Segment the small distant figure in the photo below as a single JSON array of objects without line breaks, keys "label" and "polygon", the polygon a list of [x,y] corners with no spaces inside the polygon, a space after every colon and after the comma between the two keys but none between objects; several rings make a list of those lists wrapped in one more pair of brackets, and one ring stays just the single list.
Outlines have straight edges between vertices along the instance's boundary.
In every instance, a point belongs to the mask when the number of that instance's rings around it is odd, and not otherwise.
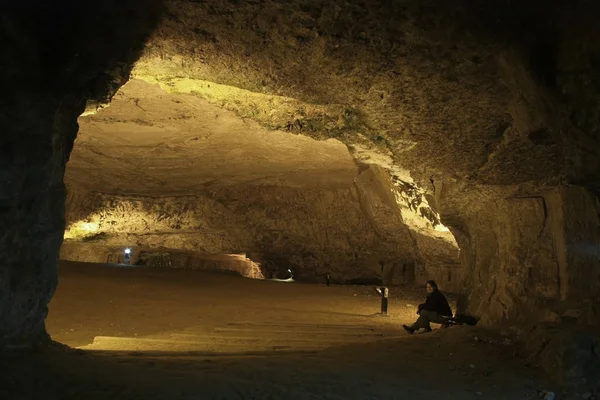
[{"label": "small distant figure", "polygon": [[326,282],[326,286],[330,286],[330,281],[331,277],[329,272],[327,272],[325,276]]},{"label": "small distant figure", "polygon": [[129,264],[130,262],[131,254],[131,250],[130,248],[126,248],[124,251],[125,255],[124,258],[124,262],[125,264]]},{"label": "small distant figure", "polygon": [[409,326],[407,325],[403,325],[404,330],[411,334],[420,329],[424,329],[427,333],[431,331],[430,323],[435,323],[444,324],[448,318],[452,318],[452,311],[446,298],[438,289],[437,285],[434,280],[429,280],[426,284],[426,289],[428,293],[425,303],[419,305],[417,313],[419,317],[415,323]]}]

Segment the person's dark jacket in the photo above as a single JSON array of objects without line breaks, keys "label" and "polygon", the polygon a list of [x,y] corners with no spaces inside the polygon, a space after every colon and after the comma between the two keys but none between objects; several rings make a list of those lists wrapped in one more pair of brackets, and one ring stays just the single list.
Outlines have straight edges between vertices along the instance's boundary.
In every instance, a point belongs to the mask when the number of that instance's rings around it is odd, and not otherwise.
[{"label": "person's dark jacket", "polygon": [[452,312],[448,302],[444,295],[438,290],[436,290],[427,295],[426,302],[423,304],[419,305],[419,311],[424,310],[436,312],[443,316],[452,317]]}]

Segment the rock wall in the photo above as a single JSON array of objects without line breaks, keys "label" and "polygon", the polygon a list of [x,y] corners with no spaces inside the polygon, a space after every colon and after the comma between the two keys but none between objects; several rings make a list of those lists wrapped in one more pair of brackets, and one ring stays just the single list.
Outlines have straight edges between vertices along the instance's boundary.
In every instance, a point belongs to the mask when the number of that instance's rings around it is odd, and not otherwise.
[{"label": "rock wall", "polygon": [[[562,186],[574,184],[594,193],[598,193],[598,128],[600,33],[597,22],[600,12],[598,5],[590,2],[490,1],[483,3],[467,0],[450,3],[442,1],[368,2],[339,1],[326,4],[307,0],[282,4],[277,2],[195,3],[181,0],[167,2],[170,13],[162,21],[132,72],[136,78],[161,85],[166,91],[192,93],[272,128],[280,128],[315,137],[336,137],[348,144],[359,160],[367,148],[372,163],[380,164],[396,176],[409,171],[415,185],[421,188],[443,223],[460,239],[463,269],[441,268],[439,273],[463,290],[463,308],[476,313],[490,323],[506,319],[521,320],[528,306],[546,308],[556,290],[551,233],[542,231],[541,204],[534,199]],[[256,98],[223,91],[223,87],[301,100],[302,103],[272,102],[268,112],[256,112]],[[313,104],[337,106],[315,112]],[[561,268],[575,271],[582,264],[566,264]],[[319,123],[332,120],[343,121],[339,124]],[[211,81],[222,86],[212,91]],[[529,276],[527,285],[518,277]],[[580,202],[577,207],[591,206]]]},{"label": "rock wall", "polygon": [[[399,166],[410,172],[461,246],[464,306],[492,322],[506,319],[519,320],[533,309],[559,313],[565,302],[589,315],[597,310],[597,206],[599,183],[600,36],[598,4],[589,1],[521,2],[460,0],[452,3],[440,0],[393,2],[332,1],[325,6],[319,1],[169,1],[156,31],[152,28],[162,2],[106,1],[87,6],[64,0],[35,5],[10,2],[3,10],[0,29],[5,49],[0,67],[1,84],[0,193],[0,222],[6,227],[0,239],[0,337],[3,343],[42,337],[45,308],[55,283],[56,260],[62,228],[63,171],[76,131],[76,121],[85,101],[104,102],[126,78],[135,58],[134,76],[172,90],[198,94],[261,124],[319,138],[336,137],[355,149],[357,144],[393,158],[392,173]],[[279,97],[281,107],[257,107],[252,97],[220,97],[200,89],[213,83]],[[275,221],[267,243],[294,251],[293,239],[282,244]],[[203,245],[217,247],[223,241],[212,234]],[[155,31],[140,56],[138,50],[151,29]],[[347,239],[331,238],[330,242],[346,243]],[[243,232],[234,237],[250,241]],[[309,233],[321,239],[321,230]]]},{"label": "rock wall", "polygon": [[[67,218],[69,225],[66,235],[67,240],[114,246],[137,246],[195,251],[213,254],[249,253],[250,257],[262,263],[293,267],[297,279],[321,282],[325,273],[329,272],[334,280],[341,282],[364,281],[378,282],[381,278],[382,265],[398,265],[396,273],[400,280],[405,273],[400,267],[406,265],[421,267],[427,278],[428,259],[417,255],[417,242],[403,221],[399,208],[390,192],[377,191],[382,188],[378,179],[363,182],[363,177],[375,178],[374,168],[369,168],[361,176],[361,183],[354,188],[333,190],[319,190],[250,186],[237,186],[214,189],[192,196],[150,198],[137,196],[121,196],[92,193],[85,195],[74,191],[67,204]],[[450,246],[445,242],[439,240],[438,247]],[[446,261],[451,264],[457,259],[448,257]]]},{"label": "rock wall", "polygon": [[598,244],[600,240],[600,206],[598,197],[588,190],[578,187],[562,187],[554,195],[554,208],[558,215],[555,217],[563,222],[561,231],[557,241],[560,287],[560,298],[565,301],[559,311],[563,311],[560,315],[573,314],[571,310],[575,309],[579,321],[588,324],[600,325],[600,253]]},{"label": "rock wall", "polygon": [[[47,306],[56,285],[56,265],[64,228],[64,185],[62,181],[66,159],[70,150],[69,145],[76,133],[75,116],[72,110],[48,107],[50,99],[42,98],[37,101],[15,98],[17,102],[28,102],[28,112],[24,113],[17,104],[1,104],[0,121],[5,129],[0,142],[0,224],[3,228],[0,237],[0,320],[0,347],[47,340],[44,323],[47,313]],[[28,93],[33,99],[38,94]]]},{"label": "rock wall", "polygon": [[144,8],[136,1],[109,1],[88,6],[62,0],[37,4],[12,2],[3,5],[0,21],[0,35],[3,45],[3,56],[0,62],[0,82],[3,88],[0,98],[0,222],[2,229],[0,237],[0,347],[28,345],[49,340],[45,330],[46,307],[55,289],[58,256],[64,230],[65,197],[63,180],[65,165],[69,157],[77,131],[77,118],[84,111],[86,99],[105,101],[129,73],[132,59],[138,58],[141,45],[154,24],[161,8],[159,1],[144,2]]},{"label": "rock wall", "polygon": [[[460,291],[461,277],[460,272],[459,249],[454,237],[443,225],[437,223],[437,215],[432,217],[428,214],[423,217],[423,213],[433,213],[428,205],[424,204],[412,193],[394,184],[389,172],[376,165],[371,165],[355,179],[355,185],[361,207],[366,214],[380,237],[393,237],[398,230],[404,231],[410,240],[414,255],[414,262],[399,263],[383,259],[383,274],[390,283],[399,282],[424,284],[428,279],[433,279],[445,290],[457,293]],[[437,230],[440,226],[444,230]],[[413,279],[407,279],[408,275]]]},{"label": "rock wall", "polygon": [[495,201],[492,211],[478,213],[478,219],[469,221],[469,235],[456,231],[463,259],[465,283],[472,289],[467,292],[463,305],[472,313],[483,316],[483,323],[492,324],[507,320],[522,324],[537,321],[559,321],[561,316],[575,312],[580,324],[598,324],[598,292],[599,278],[597,245],[593,245],[599,227],[598,216],[598,198],[586,189],[573,186],[562,186],[532,195],[522,195],[517,191],[507,198]]},{"label": "rock wall", "polygon": [[228,254],[214,255],[205,253],[189,251],[183,251],[176,249],[156,249],[133,247],[128,249],[131,251],[129,260],[125,260],[124,247],[108,246],[96,243],[86,243],[66,242],[61,246],[60,259],[67,261],[106,264],[119,264],[123,265],[190,269],[221,272],[234,272],[245,277],[255,279],[264,279],[263,270],[259,264],[254,262],[243,254]]}]

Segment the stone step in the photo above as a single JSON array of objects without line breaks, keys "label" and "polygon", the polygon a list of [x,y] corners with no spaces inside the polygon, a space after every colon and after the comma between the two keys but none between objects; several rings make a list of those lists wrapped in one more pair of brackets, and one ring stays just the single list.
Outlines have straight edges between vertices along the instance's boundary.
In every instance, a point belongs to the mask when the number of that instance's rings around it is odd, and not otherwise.
[{"label": "stone step", "polygon": [[234,341],[216,337],[210,338],[198,336],[198,340],[181,340],[123,337],[96,336],[92,344],[79,348],[83,350],[94,350],[128,352],[180,353],[197,353],[201,354],[224,353],[244,353],[261,351],[265,352],[284,351],[308,351],[321,350],[332,346],[332,343],[324,342],[297,342],[293,344],[282,341],[263,341],[245,338],[238,339]]}]

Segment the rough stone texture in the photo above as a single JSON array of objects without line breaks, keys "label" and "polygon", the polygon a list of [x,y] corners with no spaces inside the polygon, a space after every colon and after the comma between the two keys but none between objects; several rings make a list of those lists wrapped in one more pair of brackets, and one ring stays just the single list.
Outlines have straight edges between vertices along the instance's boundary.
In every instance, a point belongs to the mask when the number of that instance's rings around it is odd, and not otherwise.
[{"label": "rough stone texture", "polygon": [[[264,279],[263,268],[257,263],[248,258],[243,254],[212,254],[201,252],[175,250],[171,249],[147,249],[136,247],[130,247],[131,252],[128,264],[161,268],[179,268],[221,272],[234,272],[245,277],[255,279]],[[61,260],[91,263],[107,264],[125,264],[123,247],[100,245],[96,243],[83,243],[65,242],[61,248],[60,256]]]},{"label": "rough stone texture", "polygon": [[549,324],[540,325],[520,331],[521,339],[528,355],[529,361],[543,367],[551,377],[563,384],[577,386],[586,385],[598,386],[600,379],[600,338],[592,331],[579,328],[573,329],[573,321],[568,321],[568,318],[563,318],[563,325]]},{"label": "rough stone texture", "polygon": [[0,144],[0,224],[3,228],[0,237],[0,251],[3,255],[0,265],[0,345],[34,342],[46,339],[44,321],[47,314],[47,306],[56,285],[56,265],[64,228],[64,190],[63,177],[65,164],[77,127],[74,123],[77,107],[70,104],[66,107],[57,104],[54,110],[46,104],[50,99],[26,102],[25,98],[16,98],[29,106],[29,112],[24,113],[16,106],[7,104],[0,115],[0,123],[5,129]]},{"label": "rough stone texture", "polygon": [[[206,252],[248,251],[265,264],[293,267],[302,279],[321,280],[328,271],[337,282],[378,282],[385,268],[385,282],[421,283],[430,278],[440,279],[446,290],[458,290],[459,278],[450,286],[452,273],[446,269],[458,266],[457,246],[450,232],[436,231],[439,221],[415,186],[397,178],[391,179],[389,172],[379,167],[362,153],[358,166],[344,144],[334,139],[320,141],[285,130],[271,130],[195,93],[173,93],[158,86],[134,78],[116,94],[109,106],[79,118],[81,130],[65,177],[70,186],[69,219],[73,224],[66,237],[76,239],[90,227],[89,216],[96,206],[85,205],[90,201],[77,195],[90,191],[104,193],[106,199],[115,194],[137,195],[142,203],[174,195],[180,197],[167,199],[167,203],[206,204],[201,214],[214,217],[192,216],[216,221],[207,226],[192,224],[174,224],[171,231],[165,233],[155,217],[147,220],[137,211],[126,211],[132,227],[144,220],[148,230],[155,231],[151,237],[134,227],[128,233],[137,236],[128,242],[146,246],[167,246],[171,249],[200,249]],[[206,82],[205,87],[217,86],[211,94],[222,97],[224,93],[253,99],[260,107],[266,96]],[[258,197],[248,207],[246,203],[227,211],[227,216],[211,210],[242,196]],[[158,220],[178,217],[182,205],[163,209]],[[346,198],[331,200],[330,195],[340,188],[346,192],[354,185],[351,202]],[[277,209],[278,228],[264,223],[264,215]],[[298,101],[291,99],[267,98],[269,106],[285,106]],[[105,234],[105,215],[96,216],[103,228],[94,234]],[[265,235],[264,230],[287,232],[282,236]],[[312,190],[309,195],[298,195],[300,188]],[[292,205],[276,200],[283,197],[292,201]],[[353,218],[363,218],[362,224],[353,223]],[[97,206],[110,211],[110,203]],[[297,219],[298,210],[309,210]],[[314,231],[328,232],[329,239]],[[210,189],[210,202],[203,197]],[[260,211],[247,213],[247,207]],[[377,241],[389,244],[380,247]]]},{"label": "rough stone texture", "polygon": [[[384,267],[388,267],[391,271],[386,271],[389,283],[394,283],[394,276],[401,279],[401,283],[410,283],[417,282],[423,285],[427,279],[434,279],[447,291],[459,292],[461,279],[456,276],[457,267],[460,270],[458,246],[453,236],[446,232],[437,231],[431,227],[430,221],[419,214],[423,209],[411,209],[402,199],[402,190],[395,186],[386,171],[376,165],[372,165],[358,176],[355,181],[361,207],[371,221],[379,237],[383,238],[396,236],[398,231],[405,231],[406,241],[412,244],[411,248],[414,253],[414,263],[404,263],[390,262],[384,258]],[[414,276],[414,280],[406,280],[406,274]],[[452,280],[453,272],[458,279]]]},{"label": "rough stone texture", "polygon": [[0,204],[0,255],[0,347],[28,345],[48,340],[44,325],[48,303],[56,285],[56,272],[59,250],[64,230],[64,171],[77,131],[77,117],[83,112],[86,99],[106,100],[126,78],[132,62],[138,55],[140,46],[151,29],[160,8],[157,1],[144,2],[145,8],[135,1],[109,1],[93,5],[93,11],[80,4],[60,0],[38,4],[11,2],[3,5],[0,17],[0,40],[3,50],[0,66],[0,83],[3,89],[0,99]]},{"label": "rough stone texture", "polygon": [[[166,1],[166,11],[133,70],[133,77],[159,86],[171,95],[188,94],[235,114],[241,119],[263,127],[321,139],[334,138],[347,145],[355,159],[386,168],[399,191],[396,204],[402,205],[402,192],[422,204],[433,229],[436,216],[427,212],[429,205],[440,214],[442,223],[450,228],[461,249],[462,272],[450,280],[462,290],[462,308],[482,317],[489,324],[569,314],[579,323],[598,323],[598,231],[600,70],[600,32],[598,4],[587,1],[440,1],[310,1],[178,1]],[[5,255],[1,269],[0,331],[4,340],[41,334],[45,304],[51,291],[59,239],[49,240],[60,231],[62,169],[74,135],[75,120],[84,98],[105,99],[123,82],[145,21],[137,10],[153,9],[130,2],[100,2],[84,17],[64,10],[66,2],[39,8],[33,20],[13,4],[3,13],[1,32],[7,45],[0,69],[3,81],[1,154],[3,179],[0,217],[7,228],[0,243],[0,252]],[[379,225],[392,207],[384,197],[360,196],[369,201],[365,213]],[[236,197],[234,188],[215,188],[217,192]],[[403,223],[409,225],[405,207],[400,209]],[[374,228],[385,234],[388,223]],[[420,238],[409,230],[413,243]],[[277,248],[289,251],[290,243]]]},{"label": "rough stone texture", "polygon": [[[469,290],[467,302],[475,313],[483,316],[485,322],[491,323],[504,319],[523,322],[544,319],[548,312],[561,314],[569,309],[580,309],[580,323],[598,325],[598,271],[595,246],[590,246],[599,227],[597,197],[581,187],[558,187],[535,195],[521,195],[517,192],[502,200],[497,201],[495,207],[496,213],[478,214],[478,230],[471,230],[472,237],[457,235],[465,268],[466,283],[473,289]],[[478,302],[482,298],[487,301]]]},{"label": "rough stone texture", "polygon": [[110,106],[94,114],[80,118],[81,131],[67,170],[66,181],[80,190],[159,196],[192,194],[205,188],[245,184],[268,186],[336,188],[351,186],[358,169],[344,144],[336,140],[319,141],[282,131],[272,131],[249,119],[242,119],[236,114],[196,96],[187,94],[169,94],[158,86],[134,79],[127,83],[115,96]]},{"label": "rough stone texture", "polygon": [[320,282],[328,271],[334,280],[340,282],[380,282],[382,265],[397,265],[394,274],[402,281],[407,272],[402,267],[419,268],[423,271],[418,277],[420,282],[429,277],[427,270],[445,262],[451,264],[457,262],[457,254],[451,253],[454,245],[438,238],[438,259],[420,257],[414,235],[404,223],[400,209],[394,198],[389,178],[377,167],[373,166],[360,173],[355,186],[343,189],[317,189],[246,185],[235,185],[205,190],[189,196],[122,196],[91,193],[85,196],[75,189],[69,197],[67,217],[69,224],[66,235],[67,240],[107,246],[141,246],[146,248],[197,251],[209,254],[227,254],[245,252],[253,259],[262,263],[293,267],[296,279]]},{"label": "rough stone texture", "polygon": [[[561,213],[582,205],[564,197],[559,208],[545,210],[540,198],[559,185],[573,183],[593,191],[597,189],[597,118],[598,46],[597,7],[591,3],[493,2],[480,3],[466,0],[449,4],[439,1],[409,2],[332,2],[327,5],[308,0],[293,2],[167,2],[167,12],[132,72],[136,78],[157,84],[171,93],[191,93],[271,128],[286,129],[316,138],[335,137],[347,144],[358,160],[380,164],[398,178],[417,185],[458,239],[466,273],[459,277],[464,299],[461,307],[484,318],[487,323],[522,319],[534,309],[555,310],[561,297],[559,291],[584,285],[597,276],[577,277],[575,264],[557,262],[561,248],[553,255],[554,241],[568,226],[560,226]],[[275,99],[297,99],[295,103],[273,101],[264,109],[255,97],[224,90],[230,86]],[[557,264],[571,280],[558,290]],[[572,296],[581,303],[590,298],[588,289]],[[392,162],[383,165],[380,156],[391,157]],[[329,124],[337,111],[340,124]],[[556,225],[545,226],[548,218]]]}]

